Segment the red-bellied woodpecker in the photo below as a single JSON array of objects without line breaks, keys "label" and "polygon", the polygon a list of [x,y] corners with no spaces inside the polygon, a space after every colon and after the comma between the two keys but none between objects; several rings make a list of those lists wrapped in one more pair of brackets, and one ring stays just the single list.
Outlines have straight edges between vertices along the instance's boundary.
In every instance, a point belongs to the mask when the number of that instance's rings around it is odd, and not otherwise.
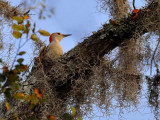
[{"label": "red-bellied woodpecker", "polygon": [[72,35],[70,34],[63,34],[58,32],[56,33],[52,33],[49,38],[50,45],[49,43],[48,47],[44,46],[41,51],[39,57],[39,58],[41,61],[43,57],[46,56],[52,59],[56,59],[57,58],[61,55],[63,55],[63,50],[60,44],[60,42],[63,38]]}]

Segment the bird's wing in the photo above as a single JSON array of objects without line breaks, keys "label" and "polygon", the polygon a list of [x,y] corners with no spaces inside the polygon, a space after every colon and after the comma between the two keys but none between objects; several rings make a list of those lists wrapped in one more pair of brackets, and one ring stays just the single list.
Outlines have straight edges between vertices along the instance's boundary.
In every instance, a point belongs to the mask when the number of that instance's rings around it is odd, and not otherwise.
[{"label": "bird's wing", "polygon": [[40,62],[42,60],[46,53],[47,49],[46,44],[41,50],[39,56]]},{"label": "bird's wing", "polygon": [[41,62],[47,51],[47,49],[46,45],[44,45],[40,52],[39,56],[35,58],[36,63],[39,62],[37,63]]}]

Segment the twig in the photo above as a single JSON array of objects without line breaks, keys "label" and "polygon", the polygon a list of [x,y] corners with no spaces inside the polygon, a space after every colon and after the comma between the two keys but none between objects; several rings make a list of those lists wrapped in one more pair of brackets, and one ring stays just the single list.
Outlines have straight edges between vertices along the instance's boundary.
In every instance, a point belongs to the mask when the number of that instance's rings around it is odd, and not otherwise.
[{"label": "twig", "polygon": [[133,3],[133,8],[136,9],[135,4],[135,0],[133,0],[132,5]]},{"label": "twig", "polygon": [[19,47],[21,48],[30,40],[28,39]]},{"label": "twig", "polygon": [[21,38],[22,39],[21,37],[20,40],[17,51],[16,55],[14,59],[11,67],[10,70],[13,68],[15,62],[18,55],[19,51],[29,40],[28,38],[21,46],[21,40],[22,42]]},{"label": "twig", "polygon": [[17,51],[16,56],[15,56],[11,67],[10,69],[11,71],[13,67],[17,57],[21,46],[20,47],[21,43],[21,37],[20,39]]},{"label": "twig", "polygon": [[[153,54],[151,61],[151,66],[150,71],[152,75],[152,63],[153,61],[157,50],[160,42],[160,37],[158,41],[158,42]],[[155,64],[155,61],[154,62]]]}]

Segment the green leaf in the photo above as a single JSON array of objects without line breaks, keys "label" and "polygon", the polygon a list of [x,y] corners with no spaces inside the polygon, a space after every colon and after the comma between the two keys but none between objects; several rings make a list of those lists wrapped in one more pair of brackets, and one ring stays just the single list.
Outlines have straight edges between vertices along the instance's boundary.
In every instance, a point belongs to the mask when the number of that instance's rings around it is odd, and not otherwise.
[{"label": "green leaf", "polygon": [[39,103],[39,99],[37,98],[35,94],[33,94],[31,95],[26,97],[26,102],[29,102],[30,103],[30,107],[31,109],[34,108],[35,105]]},{"label": "green leaf", "polygon": [[10,94],[11,89],[9,88],[7,88],[4,93],[4,94],[7,98],[11,98],[11,92]]},{"label": "green leaf", "polygon": [[19,90],[20,87],[19,84],[18,84],[15,82],[14,81],[11,85],[12,88],[16,90]]},{"label": "green leaf", "polygon": [[2,61],[2,59],[0,59],[0,64]]},{"label": "green leaf", "polygon": [[27,68],[27,65],[25,65],[19,64],[21,65],[17,65],[16,64],[15,69],[22,72],[27,70],[28,66]]},{"label": "green leaf", "polygon": [[20,64],[23,64],[21,63],[25,60],[22,58],[21,58],[16,61]]},{"label": "green leaf", "polygon": [[13,84],[15,81],[19,81],[19,76],[15,74],[12,74],[8,75],[8,80],[7,81],[9,85]]},{"label": "green leaf", "polygon": [[63,120],[73,120],[72,115],[68,114],[70,113],[65,113],[63,116]]},{"label": "green leaf", "polygon": [[6,76],[4,74],[0,74],[0,82],[4,82],[6,80]]},{"label": "green leaf", "polygon": [[21,51],[18,55],[24,55],[26,52],[25,51]]}]

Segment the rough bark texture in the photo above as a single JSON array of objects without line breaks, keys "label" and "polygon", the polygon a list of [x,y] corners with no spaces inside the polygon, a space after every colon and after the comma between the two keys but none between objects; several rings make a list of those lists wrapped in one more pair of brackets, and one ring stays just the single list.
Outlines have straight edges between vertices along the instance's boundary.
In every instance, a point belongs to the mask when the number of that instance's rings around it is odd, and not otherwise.
[{"label": "rough bark texture", "polygon": [[[76,69],[75,65],[76,66],[82,63],[83,64],[83,65],[78,66],[78,68],[82,68],[87,65],[91,67],[90,68],[84,72],[83,70],[84,76],[85,78],[87,75],[87,79],[93,74],[90,74],[92,70],[91,71],[92,66],[99,65],[100,60],[103,56],[111,51],[118,46],[120,46],[123,41],[125,41],[129,40],[133,37],[139,37],[134,34],[142,35],[150,31],[156,31],[156,24],[149,24],[146,22],[151,21],[153,22],[151,23],[159,23],[160,21],[155,11],[156,11],[158,6],[158,2],[153,3],[148,6],[147,8],[143,9],[141,9],[139,13],[138,18],[134,19],[133,20],[133,15],[131,15],[127,18],[121,19],[118,23],[114,25],[108,24],[104,24],[102,29],[101,29],[91,36],[83,41],[83,42],[79,44],[74,48],[54,62],[48,59],[49,60],[44,60],[43,64],[46,75],[51,76],[49,77],[54,78],[53,72],[57,71],[57,66],[61,66],[61,64],[64,68],[63,70],[69,71],[71,68]],[[84,64],[80,61],[76,61],[76,58],[80,58],[88,64]],[[75,78],[78,78],[78,74],[76,74],[76,70],[74,70],[73,74],[75,74]],[[59,76],[63,76],[61,71],[58,71]],[[68,75],[65,76],[70,76],[70,71]],[[72,61],[72,67],[70,64]],[[70,79],[69,79],[65,81],[70,81]],[[81,73],[80,71],[79,74]]]}]

